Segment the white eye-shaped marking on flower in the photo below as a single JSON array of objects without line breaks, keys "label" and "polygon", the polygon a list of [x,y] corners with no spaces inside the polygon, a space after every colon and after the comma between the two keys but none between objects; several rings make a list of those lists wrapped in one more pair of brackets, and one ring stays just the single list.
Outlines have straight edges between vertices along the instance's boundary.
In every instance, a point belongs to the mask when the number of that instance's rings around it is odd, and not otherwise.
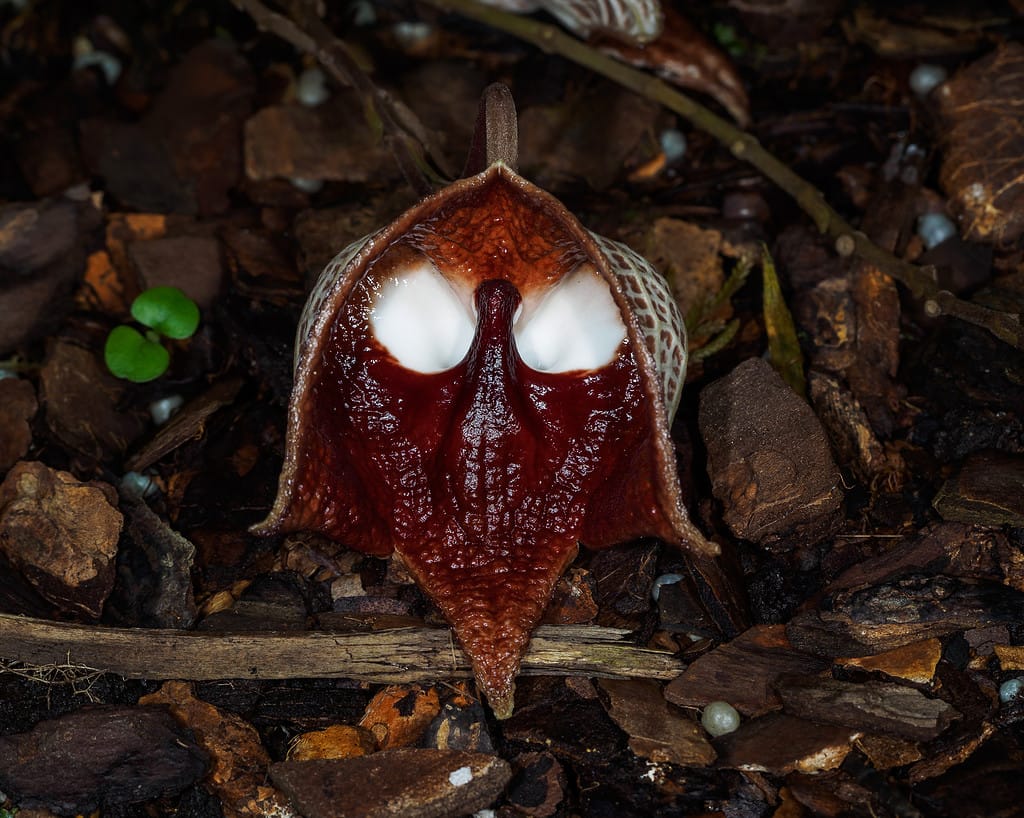
[{"label": "white eye-shaped marking on flower", "polygon": [[626,328],[609,288],[593,268],[584,266],[579,268],[539,295],[534,303],[526,302],[514,328],[514,336],[519,354],[526,365],[538,371],[556,373],[601,368],[613,360],[626,336]]},{"label": "white eye-shaped marking on flower", "polygon": [[426,374],[449,370],[464,358],[472,342],[476,323],[468,305],[431,263],[421,260],[391,276],[382,283],[370,311],[369,320],[375,338],[404,368]]}]

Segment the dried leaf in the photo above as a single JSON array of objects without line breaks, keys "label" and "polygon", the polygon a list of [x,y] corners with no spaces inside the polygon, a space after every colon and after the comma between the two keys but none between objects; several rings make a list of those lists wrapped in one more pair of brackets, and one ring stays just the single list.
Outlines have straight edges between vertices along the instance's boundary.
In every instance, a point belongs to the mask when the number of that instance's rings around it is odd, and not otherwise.
[{"label": "dried leaf", "polygon": [[768,342],[769,358],[773,367],[801,398],[806,395],[806,383],[803,364],[803,358],[792,316],[783,298],[776,274],[775,267],[767,248],[763,248],[762,257],[763,285],[763,310]]}]

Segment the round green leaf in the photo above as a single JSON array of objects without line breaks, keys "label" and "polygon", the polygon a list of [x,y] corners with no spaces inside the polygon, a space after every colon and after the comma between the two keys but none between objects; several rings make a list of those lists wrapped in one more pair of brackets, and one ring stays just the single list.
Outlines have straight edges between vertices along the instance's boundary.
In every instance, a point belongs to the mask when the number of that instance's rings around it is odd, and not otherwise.
[{"label": "round green leaf", "polygon": [[131,314],[137,321],[169,338],[182,339],[191,337],[196,330],[200,317],[198,306],[177,287],[155,287],[141,293],[131,305]]},{"label": "round green leaf", "polygon": [[115,376],[138,383],[150,381],[165,373],[169,365],[169,352],[160,345],[146,338],[132,327],[122,325],[113,329],[107,339],[104,350],[104,357],[108,368]]}]

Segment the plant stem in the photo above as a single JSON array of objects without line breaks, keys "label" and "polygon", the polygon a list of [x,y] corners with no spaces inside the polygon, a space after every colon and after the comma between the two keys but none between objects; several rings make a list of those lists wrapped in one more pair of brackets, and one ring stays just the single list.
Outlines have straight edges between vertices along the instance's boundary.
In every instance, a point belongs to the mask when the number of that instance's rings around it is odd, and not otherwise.
[{"label": "plant stem", "polygon": [[752,165],[793,198],[813,221],[821,233],[831,238],[839,255],[854,254],[906,286],[922,303],[929,316],[949,315],[984,328],[1003,341],[1019,349],[1024,349],[1024,334],[1019,315],[992,310],[960,299],[937,285],[934,268],[914,265],[898,258],[873,242],[863,233],[855,229],[828,205],[820,191],[765,149],[754,136],[741,130],[654,76],[618,62],[553,26],[492,8],[471,0],[427,0],[442,10],[454,12],[533,44],[544,52],[555,54],[585,67],[671,110],[722,143],[737,157]]}]

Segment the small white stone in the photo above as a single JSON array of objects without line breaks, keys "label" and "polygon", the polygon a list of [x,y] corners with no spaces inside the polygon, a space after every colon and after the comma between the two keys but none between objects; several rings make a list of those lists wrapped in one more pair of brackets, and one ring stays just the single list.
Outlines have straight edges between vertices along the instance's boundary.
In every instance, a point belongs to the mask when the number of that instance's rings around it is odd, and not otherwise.
[{"label": "small white stone", "polygon": [[729,703],[722,701],[715,701],[705,707],[701,717],[701,724],[710,735],[715,737],[735,731],[739,727],[740,719],[738,711]]},{"label": "small white stone", "polygon": [[917,219],[917,232],[928,250],[932,249],[957,234],[956,226],[950,218],[944,214],[936,212],[924,214]]},{"label": "small white stone", "polygon": [[399,44],[406,48],[414,48],[420,45],[430,38],[433,32],[433,27],[428,23],[416,21],[404,21],[393,24],[392,32]]},{"label": "small white stone", "polygon": [[912,91],[920,97],[924,97],[946,80],[948,73],[944,67],[931,64],[920,64],[912,71],[909,77],[909,84]]},{"label": "small white stone", "polygon": [[458,787],[468,784],[473,778],[472,770],[470,766],[464,766],[457,769],[449,774],[449,781],[453,786]]},{"label": "small white stone", "polygon": [[675,129],[667,129],[661,133],[659,141],[661,149],[664,154],[667,161],[671,163],[681,159],[685,154],[687,146],[687,141],[685,135],[681,132]]},{"label": "small white stone", "polygon": [[95,49],[90,41],[84,37],[77,37],[72,44],[73,59],[72,70],[76,71],[94,66],[99,67],[108,85],[114,85],[120,76],[122,69],[121,61],[115,56],[107,52]]},{"label": "small white stone", "polygon": [[307,107],[315,107],[326,101],[330,96],[323,71],[317,67],[312,67],[303,71],[298,78],[296,85],[296,97],[301,104]]},{"label": "small white stone", "polygon": [[121,479],[119,485],[119,490],[126,495],[137,498],[145,498],[158,492],[158,487],[153,478],[148,475],[133,471],[124,474]]},{"label": "small white stone", "polygon": [[373,26],[377,21],[377,15],[374,3],[369,0],[357,0],[350,5],[349,13],[354,26],[361,27]]},{"label": "small white stone", "polygon": [[1003,682],[999,689],[1000,702],[1007,703],[1019,697],[1024,691],[1024,678],[1020,677],[1016,677]]},{"label": "small white stone", "polygon": [[685,579],[684,575],[676,573],[668,573],[659,576],[654,581],[651,591],[651,595],[654,601],[658,601],[660,597],[660,590],[662,586],[675,584]]},{"label": "small white stone", "polygon": [[153,401],[149,406],[150,415],[156,425],[162,425],[167,422],[170,418],[183,404],[184,400],[182,396],[175,394]]},{"label": "small white stone", "polygon": [[302,177],[291,177],[289,180],[295,188],[306,194],[314,194],[318,192],[323,188],[324,182],[320,179],[313,179]]}]

